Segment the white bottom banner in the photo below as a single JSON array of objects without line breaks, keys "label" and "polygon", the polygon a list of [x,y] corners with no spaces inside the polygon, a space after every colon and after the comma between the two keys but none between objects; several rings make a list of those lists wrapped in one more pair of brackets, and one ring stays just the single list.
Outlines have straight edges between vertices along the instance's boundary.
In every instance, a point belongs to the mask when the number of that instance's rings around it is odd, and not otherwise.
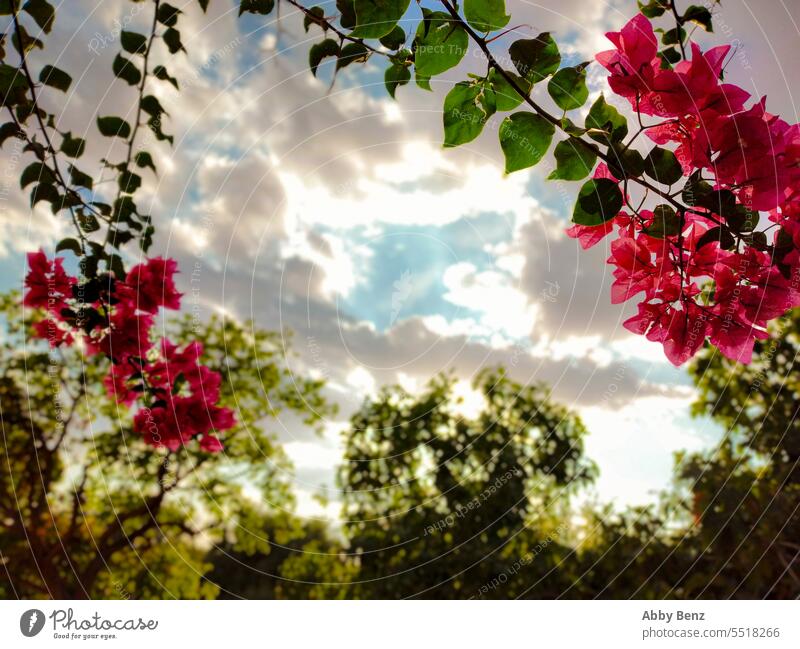
[{"label": "white bottom banner", "polygon": [[800,601],[690,601],[625,601],[499,601],[495,602],[411,601],[333,601],[311,602],[289,601],[8,601],[0,603],[0,636],[3,647],[87,646],[99,644],[121,648],[190,646],[194,649],[208,647],[345,647],[349,649],[402,649],[441,642],[447,646],[476,647],[537,647],[545,643],[571,648],[581,646],[639,647],[643,646],[750,647],[800,647]]}]

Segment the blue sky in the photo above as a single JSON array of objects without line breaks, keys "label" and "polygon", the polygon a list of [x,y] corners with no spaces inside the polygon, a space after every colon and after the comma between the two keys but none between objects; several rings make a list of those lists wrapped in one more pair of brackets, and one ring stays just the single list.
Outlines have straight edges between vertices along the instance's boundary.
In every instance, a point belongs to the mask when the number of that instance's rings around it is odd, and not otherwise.
[{"label": "blue sky", "polygon": [[[194,2],[187,4],[181,27],[190,56],[168,62],[184,89],[179,95],[164,86],[153,89],[175,119],[166,126],[177,138],[172,150],[148,141],[161,175],[148,179],[141,199],[160,226],[156,252],[177,257],[185,269],[201,264],[202,282],[198,303],[185,306],[206,314],[217,310],[238,318],[254,317],[262,327],[293,330],[297,371],[324,376],[343,410],[321,438],[313,438],[293,419],[277,422],[281,438],[296,464],[302,513],[336,516],[336,494],[326,509],[312,499],[319,485],[331,485],[347,415],[382,383],[397,382],[416,390],[436,371],[454,370],[466,395],[471,377],[486,365],[505,364],[519,381],[549,381],[556,396],[583,416],[591,432],[587,452],[600,464],[599,497],[621,505],[645,502],[670,481],[674,450],[708,448],[723,433],[710,422],[688,418],[693,389],[684,371],[670,367],[659,348],[620,327],[632,307],[610,305],[606,247],[584,252],[563,234],[576,186],[546,183],[549,160],[532,170],[504,177],[494,122],[477,141],[453,151],[441,148],[441,104],[447,89],[483,64],[470,52],[460,66],[435,81],[432,94],[407,85],[393,102],[382,88],[382,65],[350,66],[330,89],[330,66],[320,67],[320,79],[312,79],[305,62],[309,45],[322,37],[315,28],[306,35],[297,16],[284,7],[280,36],[272,18],[248,17],[237,21],[233,2],[212,2],[209,16],[203,18]],[[69,25],[56,30],[48,47],[79,82],[68,97],[62,125],[80,134],[92,125],[96,105],[102,114],[130,114],[132,95],[109,74],[116,43],[92,52],[88,46],[94,37],[113,35],[116,3],[80,0],[86,12],[60,12]],[[752,69],[770,69],[796,55],[791,38],[780,39],[781,11],[753,17],[754,3],[730,0],[718,19],[723,37],[738,41],[742,54],[731,67],[730,76],[756,94],[769,93],[771,110],[798,121],[791,92],[797,73],[793,68],[767,78],[754,78]],[[536,3],[507,2],[515,21],[553,32],[569,61],[589,60],[594,52],[608,47],[602,32],[619,26],[636,9],[633,0],[603,3],[563,0]],[[67,226],[41,210],[31,213],[12,185],[15,160],[4,150],[6,198],[1,203],[0,287],[20,286],[24,252],[42,245],[50,249]],[[597,65],[589,69],[593,94],[605,87]],[[88,153],[98,159],[110,152],[96,148]]]}]

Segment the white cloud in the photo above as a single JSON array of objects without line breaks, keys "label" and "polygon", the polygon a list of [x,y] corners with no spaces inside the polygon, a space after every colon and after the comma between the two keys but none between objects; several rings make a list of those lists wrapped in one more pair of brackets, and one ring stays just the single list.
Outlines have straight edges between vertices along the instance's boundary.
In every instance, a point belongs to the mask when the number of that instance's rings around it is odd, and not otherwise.
[{"label": "white cloud", "polygon": [[582,407],[579,411],[590,433],[586,441],[586,454],[598,463],[600,474],[595,487],[604,498],[613,498],[618,505],[636,505],[654,501],[656,490],[667,488],[673,474],[673,455],[680,450],[697,451],[719,440],[720,431],[713,425],[696,423],[692,426],[687,425],[687,414],[692,395],[684,397],[641,397],[624,406],[612,407],[605,405]]},{"label": "white cloud", "polygon": [[455,304],[481,313],[481,325],[489,331],[503,333],[514,339],[525,338],[530,335],[537,312],[536,307],[528,303],[528,297],[512,284],[508,275],[491,270],[480,271],[470,262],[460,262],[447,268],[443,277],[443,282],[446,289],[445,299]]}]

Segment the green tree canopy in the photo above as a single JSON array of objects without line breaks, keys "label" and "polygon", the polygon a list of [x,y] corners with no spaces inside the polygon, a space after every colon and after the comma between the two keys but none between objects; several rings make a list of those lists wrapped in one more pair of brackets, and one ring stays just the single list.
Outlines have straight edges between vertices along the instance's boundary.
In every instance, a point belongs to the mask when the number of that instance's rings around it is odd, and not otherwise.
[{"label": "green tree canopy", "polygon": [[[291,465],[268,425],[284,408],[298,412],[313,427],[332,410],[321,395],[321,383],[293,375],[286,365],[282,335],[214,316],[207,322],[195,322],[190,315],[168,325],[172,339],[179,343],[195,339],[203,344],[206,357],[225,371],[221,402],[237,410],[238,425],[226,433],[224,453],[208,454],[191,444],[174,452],[154,450],[132,431],[129,413],[111,400],[101,382],[110,361],[102,355],[86,356],[74,348],[49,350],[45,343],[30,338],[30,324],[23,322],[17,295],[4,295],[0,304],[7,331],[0,352],[0,403],[4,444],[0,448],[0,545],[6,570],[0,573],[0,594],[6,597],[213,597],[217,588],[202,579],[210,565],[205,561],[206,549],[224,540],[240,552],[269,552],[271,540],[266,530],[278,527],[291,531]],[[283,517],[283,524],[266,525]]]},{"label": "green tree canopy", "polygon": [[[523,585],[544,577],[566,553],[568,508],[572,497],[595,477],[594,465],[583,456],[584,425],[576,415],[552,401],[543,385],[523,386],[496,370],[483,372],[473,383],[484,401],[480,414],[473,418],[461,415],[452,377],[437,375],[421,395],[411,396],[398,386],[386,387],[354,415],[345,437],[345,454],[339,477],[343,500],[343,531],[350,563],[359,569],[346,593],[352,597],[393,598],[415,596],[430,598],[508,597],[521,594]],[[322,565],[342,562],[336,555],[322,563],[316,559],[303,568],[299,559],[292,564],[294,578],[310,581]],[[565,586],[554,569],[547,583],[552,595]],[[323,594],[342,593],[333,584]]]}]

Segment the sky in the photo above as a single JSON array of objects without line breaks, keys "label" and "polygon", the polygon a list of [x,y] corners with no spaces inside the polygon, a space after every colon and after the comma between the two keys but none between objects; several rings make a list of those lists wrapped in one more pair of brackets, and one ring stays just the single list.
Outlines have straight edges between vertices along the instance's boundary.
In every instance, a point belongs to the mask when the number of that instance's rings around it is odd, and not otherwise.
[{"label": "sky", "polygon": [[[610,305],[607,242],[585,252],[564,234],[578,184],[545,182],[554,164],[548,157],[535,168],[504,177],[494,118],[476,141],[456,149],[442,149],[441,108],[445,92],[468,73],[485,71],[485,63],[471,49],[460,66],[433,80],[431,93],[409,85],[398,90],[395,102],[383,90],[383,61],[347,68],[331,86],[331,64],[323,63],[315,80],[307,69],[307,49],[322,36],[315,26],[307,35],[296,12],[282,5],[280,17],[238,16],[234,1],[213,0],[205,17],[194,0],[173,3],[185,10],[180,27],[188,53],[167,63],[182,92],[160,83],[152,88],[170,114],[164,129],[175,135],[174,148],[144,141],[154,155],[160,176],[147,178],[139,200],[159,227],[153,253],[174,256],[185,270],[178,284],[187,294],[183,307],[203,317],[215,311],[240,320],[251,318],[261,327],[291,331],[292,369],[327,379],[326,395],[341,408],[319,437],[291,417],[270,423],[295,464],[299,510],[304,516],[336,518],[339,506],[333,479],[349,414],[387,382],[417,391],[438,371],[454,372],[467,415],[481,406],[468,384],[481,368],[503,364],[519,382],[549,382],[556,398],[579,413],[590,431],[586,451],[600,468],[597,496],[620,507],[648,502],[671,481],[674,451],[712,448],[724,432],[708,420],[688,417],[694,390],[685,371],[671,367],[659,347],[625,331],[621,325],[635,305]],[[72,0],[61,8],[43,59],[69,71],[75,80],[67,97],[45,89],[42,99],[63,112],[59,128],[81,134],[92,128],[96,115],[133,115],[134,92],[111,74],[119,24],[134,29],[147,21],[147,5],[97,0]],[[700,35],[703,45],[734,43],[737,51],[725,73],[756,96],[768,95],[768,110],[798,122],[796,49],[800,4],[775,0],[726,0],[715,11],[716,34]],[[609,47],[603,32],[620,27],[636,11],[634,0],[547,0],[539,3],[506,0],[520,35],[552,32],[567,63],[576,64]],[[16,184],[22,160],[6,147],[0,184],[0,288],[21,287],[25,252],[43,246],[49,251],[69,226],[44,209],[31,211]],[[605,86],[597,64],[588,68],[592,100]],[[88,158],[115,155],[106,140],[89,147]],[[495,44],[500,51],[512,42],[508,36]],[[192,268],[200,269],[194,285],[189,282]],[[327,505],[314,498],[324,488]]]}]

